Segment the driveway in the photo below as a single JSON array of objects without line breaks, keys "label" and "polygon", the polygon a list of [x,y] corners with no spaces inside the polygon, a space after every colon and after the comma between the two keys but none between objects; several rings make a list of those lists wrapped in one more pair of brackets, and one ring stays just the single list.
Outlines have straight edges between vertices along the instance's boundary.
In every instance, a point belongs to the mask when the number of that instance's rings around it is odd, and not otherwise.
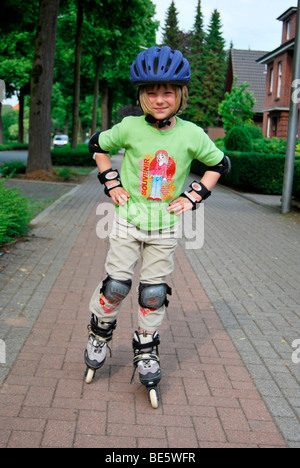
[{"label": "driveway", "polygon": [[16,161],[20,161],[25,163],[27,162],[28,152],[27,150],[22,150],[24,151],[1,151],[0,154],[0,164],[2,163]]}]

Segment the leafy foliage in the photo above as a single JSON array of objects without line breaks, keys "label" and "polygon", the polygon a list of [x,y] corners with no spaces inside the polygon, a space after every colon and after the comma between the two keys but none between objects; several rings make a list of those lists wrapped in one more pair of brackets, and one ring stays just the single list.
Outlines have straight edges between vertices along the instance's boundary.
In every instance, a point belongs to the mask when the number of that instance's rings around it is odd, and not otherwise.
[{"label": "leafy foliage", "polygon": [[250,134],[246,128],[242,127],[236,127],[231,128],[227,133],[225,139],[225,146],[226,150],[233,151],[237,151],[246,152],[252,150],[252,140]]},{"label": "leafy foliage", "polygon": [[23,236],[28,231],[31,215],[28,200],[20,195],[17,189],[9,189],[5,187],[5,181],[1,179],[0,184],[0,245],[13,241],[16,237]]},{"label": "leafy foliage", "polygon": [[269,154],[286,154],[286,144],[287,144],[286,140],[280,139],[274,137],[271,139],[265,139],[265,138],[253,141],[253,149],[255,152]]},{"label": "leafy foliage", "polygon": [[[231,171],[227,177],[221,179],[221,183],[229,185],[235,188],[264,194],[282,194],[285,162],[285,156],[279,154],[275,155],[245,152],[231,152],[227,151],[226,154],[230,157],[232,166]],[[296,158],[295,167],[295,173],[293,191],[293,195],[300,198],[300,160]],[[203,164],[195,159],[192,164],[192,172],[202,175],[207,168]]]},{"label": "leafy foliage", "polygon": [[224,130],[230,130],[230,128],[237,126],[244,126],[250,124],[252,121],[254,114],[253,108],[255,103],[255,99],[253,94],[246,90],[250,85],[247,83],[242,83],[238,88],[237,83],[237,77],[235,77],[234,83],[232,87],[231,93],[225,93],[225,98],[223,102],[219,105],[219,114],[223,117]]},{"label": "leafy foliage", "polygon": [[26,167],[23,162],[19,161],[13,161],[11,162],[7,162],[0,165],[0,172],[3,177],[12,177],[13,175],[24,174],[25,174],[26,170]]}]

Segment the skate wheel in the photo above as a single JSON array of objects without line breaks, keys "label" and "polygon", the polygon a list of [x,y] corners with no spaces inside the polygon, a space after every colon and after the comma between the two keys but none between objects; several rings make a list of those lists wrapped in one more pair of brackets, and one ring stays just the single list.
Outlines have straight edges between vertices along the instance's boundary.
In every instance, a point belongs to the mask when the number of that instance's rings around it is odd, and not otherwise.
[{"label": "skate wheel", "polygon": [[156,389],[152,389],[150,390],[149,391],[149,397],[151,404],[154,409],[157,409],[158,407],[158,395]]},{"label": "skate wheel", "polygon": [[88,368],[86,372],[85,381],[88,385],[89,384],[91,383],[93,379],[95,374],[95,370]]}]

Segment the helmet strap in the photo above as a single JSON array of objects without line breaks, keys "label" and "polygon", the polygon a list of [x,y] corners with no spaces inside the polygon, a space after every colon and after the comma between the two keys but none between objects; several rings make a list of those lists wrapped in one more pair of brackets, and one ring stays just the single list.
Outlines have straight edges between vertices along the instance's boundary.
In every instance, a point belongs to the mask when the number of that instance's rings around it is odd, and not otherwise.
[{"label": "helmet strap", "polygon": [[171,125],[171,121],[169,120],[172,116],[171,117],[166,119],[158,120],[150,114],[147,114],[145,118],[146,121],[151,124],[155,124],[159,127],[157,128],[163,128]]}]

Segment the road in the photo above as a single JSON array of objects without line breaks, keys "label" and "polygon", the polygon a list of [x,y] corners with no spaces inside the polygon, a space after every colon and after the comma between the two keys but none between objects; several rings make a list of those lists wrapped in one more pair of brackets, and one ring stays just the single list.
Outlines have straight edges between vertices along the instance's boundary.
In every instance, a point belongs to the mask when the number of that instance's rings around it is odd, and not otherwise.
[{"label": "road", "polygon": [[16,161],[21,161],[25,163],[27,162],[28,151],[26,150],[22,150],[24,151],[1,151],[0,154],[0,163]]}]

